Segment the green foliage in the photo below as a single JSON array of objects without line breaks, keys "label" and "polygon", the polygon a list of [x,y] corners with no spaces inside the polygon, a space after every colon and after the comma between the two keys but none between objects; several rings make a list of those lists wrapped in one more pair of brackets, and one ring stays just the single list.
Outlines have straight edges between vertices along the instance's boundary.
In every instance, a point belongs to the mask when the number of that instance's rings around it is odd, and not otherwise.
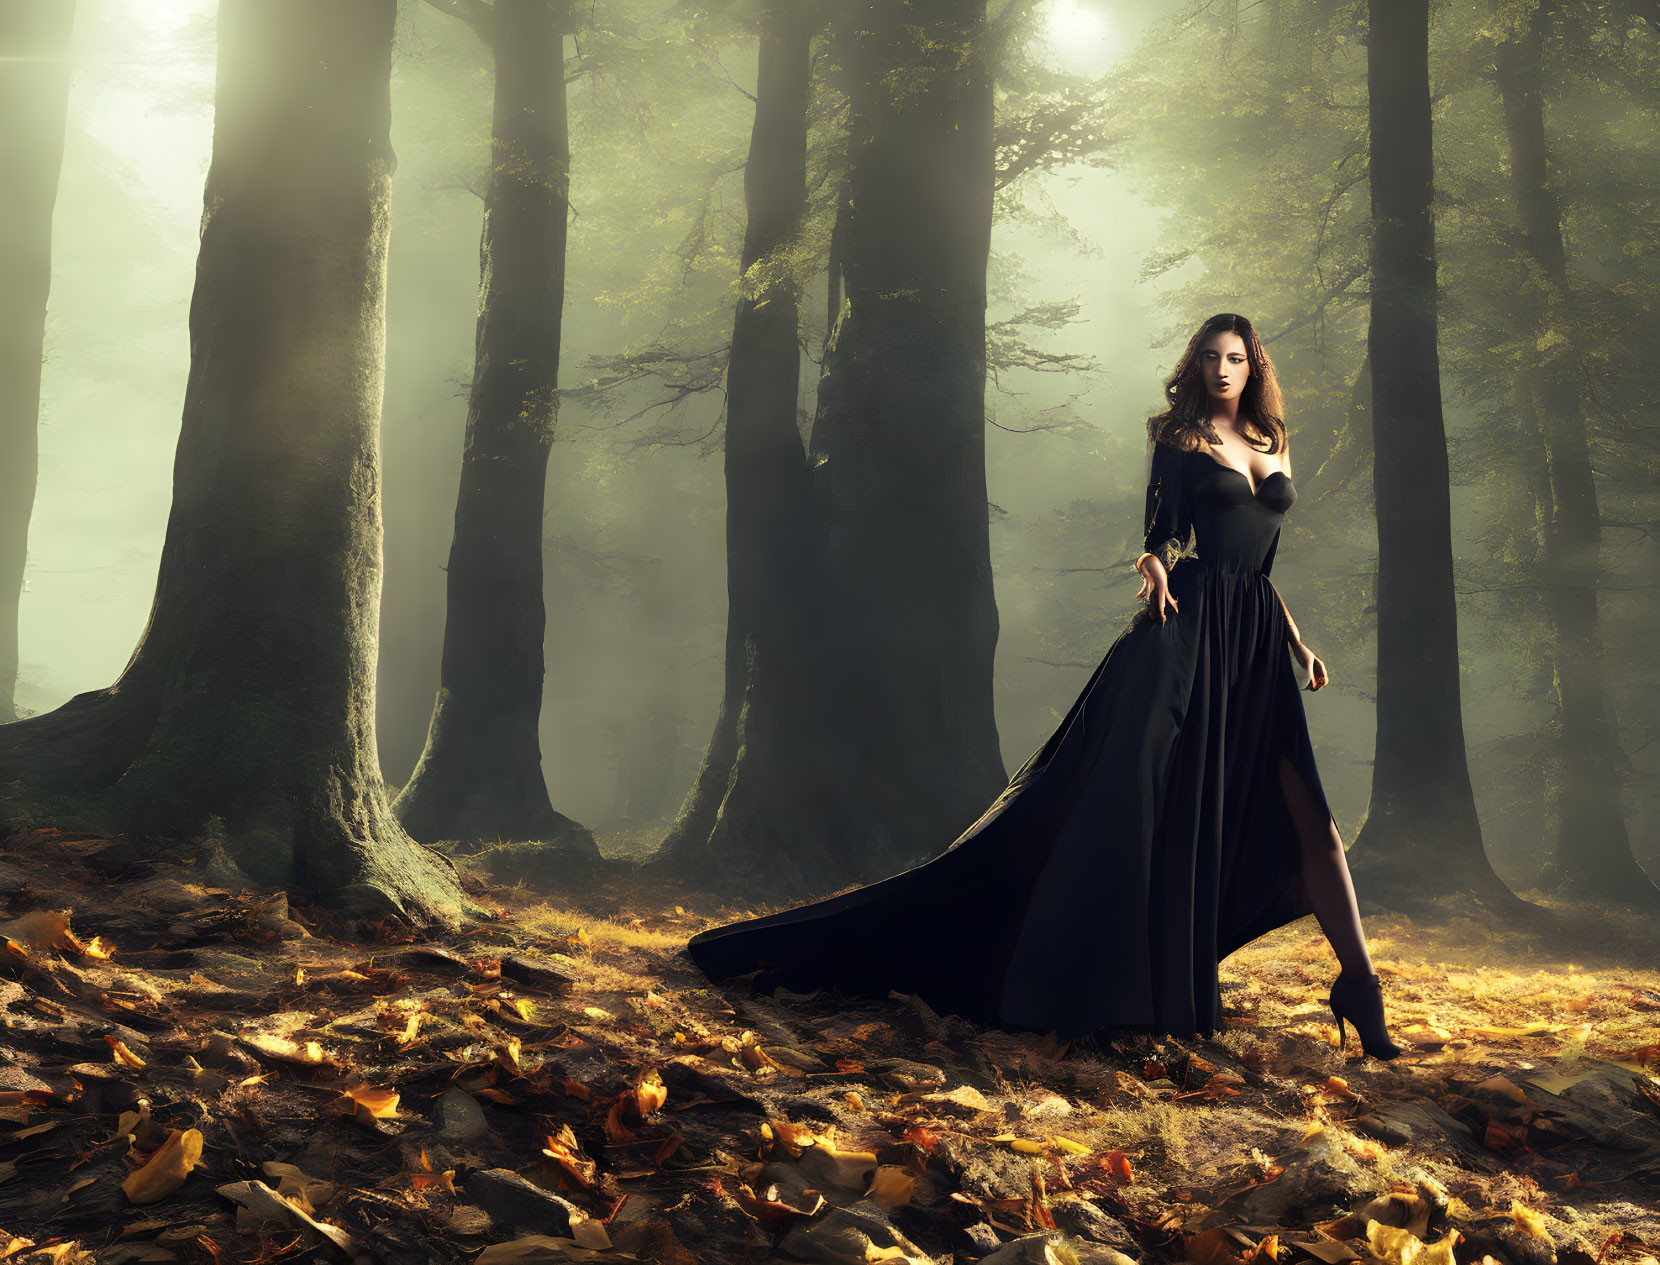
[{"label": "green foliage", "polygon": [[[1653,572],[1656,380],[1660,152],[1657,30],[1623,0],[1563,0],[1543,51],[1551,186],[1560,200],[1571,275],[1567,287],[1552,286],[1525,252],[1494,65],[1499,47],[1527,26],[1538,0],[1433,7],[1431,45],[1441,365],[1448,426],[1462,651],[1478,686],[1464,701],[1472,745],[1502,762],[1513,781],[1550,765],[1540,747],[1550,719],[1552,668],[1540,573],[1540,443],[1518,403],[1516,384],[1525,372],[1571,380],[1587,406],[1605,519],[1613,520],[1602,583],[1617,588],[1622,565]],[[1311,644],[1336,646],[1352,661],[1372,634],[1369,436],[1370,423],[1352,399],[1365,358],[1369,273],[1365,4],[1350,0],[1285,0],[1263,4],[1193,5],[1163,21],[1110,84],[1119,124],[1133,136],[1124,159],[1155,199],[1171,207],[1167,241],[1145,261],[1142,277],[1175,283],[1161,297],[1173,320],[1158,340],[1173,346],[1211,311],[1241,310],[1255,322],[1282,378],[1300,496],[1278,556],[1289,563],[1286,594]],[[1653,667],[1611,644],[1609,667],[1654,696]],[[1530,739],[1516,747],[1486,735],[1487,716]],[[1313,571],[1312,587],[1290,579]]]}]

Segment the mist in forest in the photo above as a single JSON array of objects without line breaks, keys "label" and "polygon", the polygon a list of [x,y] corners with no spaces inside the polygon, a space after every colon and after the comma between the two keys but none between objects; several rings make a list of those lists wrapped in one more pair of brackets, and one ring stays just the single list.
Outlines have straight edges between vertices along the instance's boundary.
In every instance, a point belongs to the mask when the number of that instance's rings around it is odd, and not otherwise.
[{"label": "mist in forest", "polygon": [[[1281,376],[1300,498],[1288,518],[1273,579],[1332,680],[1304,702],[1326,790],[1345,840],[1352,840],[1369,803],[1377,708],[1371,437],[1367,409],[1366,8],[1344,3],[1217,4],[1052,0],[1002,14],[1016,28],[996,79],[999,170],[989,258],[985,466],[997,629],[993,700],[1002,762],[1011,772],[1048,736],[1136,608],[1149,416],[1190,331],[1213,312],[1238,311],[1253,320]],[[571,176],[558,409],[543,523],[546,673],[539,736],[552,807],[592,829],[606,853],[654,849],[691,789],[722,702],[727,610],[722,368],[745,233],[744,166],[755,114],[756,42],[744,6],[639,0],[597,7],[566,39]],[[1625,824],[1636,861],[1660,875],[1660,665],[1652,655],[1660,568],[1655,411],[1657,236],[1656,25],[1637,5],[1580,5],[1545,41],[1541,97],[1573,297],[1536,331],[1494,41],[1517,5],[1436,6],[1431,27],[1441,378],[1449,447],[1462,718],[1481,831],[1497,873],[1515,889],[1533,888],[1553,846],[1563,741],[1542,539],[1544,454],[1515,383],[1562,344],[1572,344],[1601,524],[1600,569],[1574,582],[1596,590]],[[35,493],[19,612],[18,714],[44,713],[119,676],[146,624],[166,527],[190,352],[187,325],[214,125],[216,7],[210,0],[77,0],[51,255]],[[398,10],[391,83],[392,184],[381,449],[385,535],[376,725],[383,775],[394,789],[409,780],[427,737],[445,632],[445,579],[479,307],[481,202],[490,150],[491,50],[447,6],[404,0]],[[799,427],[811,426],[831,298],[822,274],[803,291]],[[837,164],[832,102],[808,133],[808,185]],[[1060,111],[1073,121],[1023,148]]]}]

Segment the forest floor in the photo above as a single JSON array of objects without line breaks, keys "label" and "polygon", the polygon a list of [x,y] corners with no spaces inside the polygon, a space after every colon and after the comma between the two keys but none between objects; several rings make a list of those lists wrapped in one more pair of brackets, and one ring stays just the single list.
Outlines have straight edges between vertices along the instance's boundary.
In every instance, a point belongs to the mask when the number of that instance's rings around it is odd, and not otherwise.
[{"label": "forest floor", "polygon": [[[1571,949],[1455,917],[1436,926],[1381,914],[1367,920],[1394,1030],[1410,1051],[1391,1063],[1340,1053],[1323,999],[1336,966],[1311,920],[1258,940],[1223,964],[1227,1027],[1213,1039],[1063,1040],[972,1026],[902,994],[872,1000],[711,988],[682,951],[690,934],[739,915],[705,894],[648,883],[612,862],[550,896],[526,887],[477,889],[500,918],[446,938],[416,939],[400,926],[350,924],[318,905],[224,889],[192,851],[32,830],[0,844],[0,1259],[10,1262],[613,1262],[985,1262],[989,1265],[1377,1263],[1392,1265],[1654,1265],[1660,1241],[1660,973],[1617,964],[1660,959],[1653,940],[1597,910],[1558,910],[1597,931]],[[1110,970],[1110,963],[1056,962],[1064,971]]]}]

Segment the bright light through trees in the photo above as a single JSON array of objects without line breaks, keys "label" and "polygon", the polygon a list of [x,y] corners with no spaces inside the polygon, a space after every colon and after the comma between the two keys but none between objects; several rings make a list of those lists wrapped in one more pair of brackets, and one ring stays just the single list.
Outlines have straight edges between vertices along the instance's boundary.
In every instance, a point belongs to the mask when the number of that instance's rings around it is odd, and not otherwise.
[{"label": "bright light through trees", "polygon": [[1045,26],[1048,49],[1058,67],[1073,73],[1091,76],[1101,74],[1121,51],[1118,27],[1102,0],[1048,0]]}]

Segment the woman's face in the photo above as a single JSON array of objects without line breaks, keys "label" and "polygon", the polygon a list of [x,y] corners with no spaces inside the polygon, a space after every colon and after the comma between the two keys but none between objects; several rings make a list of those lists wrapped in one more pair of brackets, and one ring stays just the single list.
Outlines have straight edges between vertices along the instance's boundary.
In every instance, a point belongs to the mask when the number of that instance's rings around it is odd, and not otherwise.
[{"label": "woman's face", "polygon": [[1198,361],[1208,394],[1214,399],[1237,399],[1241,394],[1251,371],[1243,338],[1233,331],[1223,331],[1210,336],[1200,347]]}]

